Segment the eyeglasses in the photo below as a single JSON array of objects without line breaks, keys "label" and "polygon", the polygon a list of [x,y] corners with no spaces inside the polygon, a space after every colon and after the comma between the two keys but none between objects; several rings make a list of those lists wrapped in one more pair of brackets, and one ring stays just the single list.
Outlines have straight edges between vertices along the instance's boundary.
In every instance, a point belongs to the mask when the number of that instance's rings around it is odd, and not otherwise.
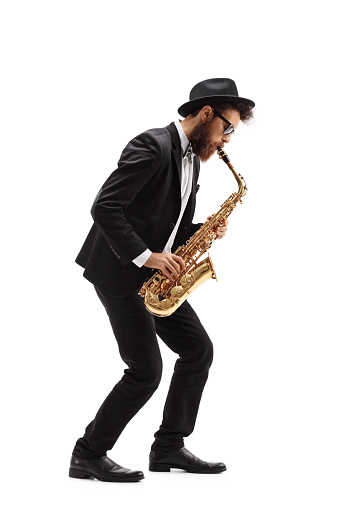
[{"label": "eyeglasses", "polygon": [[224,131],[224,135],[231,135],[235,133],[235,129],[233,125],[224,117],[217,111],[213,108],[212,109],[212,110],[216,116],[217,116],[221,119],[226,123],[228,124],[228,126]]}]

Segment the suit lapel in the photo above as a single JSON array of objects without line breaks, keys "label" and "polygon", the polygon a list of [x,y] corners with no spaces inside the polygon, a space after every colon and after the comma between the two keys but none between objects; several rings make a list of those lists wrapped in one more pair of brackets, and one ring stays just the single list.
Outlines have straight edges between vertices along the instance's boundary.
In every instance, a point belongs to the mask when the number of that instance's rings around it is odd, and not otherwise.
[{"label": "suit lapel", "polygon": [[179,186],[180,188],[182,169],[182,154],[181,143],[179,135],[176,127],[173,121],[172,123],[165,127],[167,128],[167,129],[170,133],[172,139],[172,143],[174,147],[173,152],[173,153],[177,168],[179,180]]},{"label": "suit lapel", "polygon": [[196,187],[199,175],[200,165],[199,161],[195,155],[193,163],[193,184],[194,188]]},{"label": "suit lapel", "polygon": [[196,200],[197,182],[199,174],[199,167],[200,169],[199,163],[196,157],[194,157],[193,166],[192,187],[191,193],[188,202],[186,206],[186,209],[188,209],[188,215],[193,218],[193,216],[195,208]]},{"label": "suit lapel", "polygon": [[[166,126],[171,135],[173,148],[173,154],[175,159],[178,172],[179,182],[178,180],[179,188],[179,196],[181,196],[180,189],[181,185],[182,163],[182,156],[181,141],[176,127],[173,121],[172,123]],[[192,216],[195,208],[196,198],[196,187],[199,175],[200,167],[200,162],[195,155],[193,162],[192,189],[188,202],[186,206],[185,213]]]}]

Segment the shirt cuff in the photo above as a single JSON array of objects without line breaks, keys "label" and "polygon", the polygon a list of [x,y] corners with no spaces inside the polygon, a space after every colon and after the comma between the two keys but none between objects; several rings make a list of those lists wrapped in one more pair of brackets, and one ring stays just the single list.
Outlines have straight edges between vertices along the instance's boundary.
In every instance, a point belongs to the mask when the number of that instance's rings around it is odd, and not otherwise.
[{"label": "shirt cuff", "polygon": [[132,261],[140,268],[141,268],[151,255],[153,253],[148,249],[146,249],[146,250],[133,260]]}]

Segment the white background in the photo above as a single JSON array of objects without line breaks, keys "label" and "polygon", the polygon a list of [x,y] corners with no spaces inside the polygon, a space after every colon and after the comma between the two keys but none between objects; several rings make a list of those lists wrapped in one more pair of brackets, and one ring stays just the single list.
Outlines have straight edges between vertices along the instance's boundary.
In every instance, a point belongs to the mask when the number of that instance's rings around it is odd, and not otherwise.
[{"label": "white background", "polygon": [[[338,447],[337,260],[338,132],[337,25],[333,1],[182,2],[44,1],[7,1],[2,2],[0,17],[1,59],[1,239],[2,327],[2,402],[1,461],[7,508],[30,504],[37,508],[82,507],[194,507],[263,508],[338,507]],[[99,188],[114,168],[125,145],[132,137],[149,128],[165,126],[178,117],[177,108],[188,99],[190,89],[196,82],[213,77],[230,77],[236,81],[240,95],[256,101],[254,125],[240,125],[227,150],[233,164],[246,179],[249,192],[231,216],[226,239],[214,243],[211,253],[220,283],[208,281],[190,299],[215,345],[215,358],[201,404],[196,429],[185,445],[197,455],[209,461],[225,461],[228,472],[215,476],[199,476],[178,471],[167,474],[148,473],[148,454],[161,414],[176,356],[161,344],[165,369],[159,390],[126,428],[110,456],[122,465],[143,470],[147,478],[138,484],[116,484],[69,479],[68,468],[72,447],[124,370],[104,309],[74,260],[92,223],[89,209]],[[215,211],[237,186],[226,166],[215,157],[202,166],[195,221],[199,222]]]}]

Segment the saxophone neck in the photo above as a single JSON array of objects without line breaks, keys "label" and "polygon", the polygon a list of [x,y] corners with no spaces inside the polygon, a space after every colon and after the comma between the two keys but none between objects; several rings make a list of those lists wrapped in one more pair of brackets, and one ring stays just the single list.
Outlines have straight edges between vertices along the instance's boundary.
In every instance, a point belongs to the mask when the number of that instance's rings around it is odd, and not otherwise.
[{"label": "saxophone neck", "polygon": [[239,189],[237,194],[241,197],[245,195],[247,191],[246,183],[241,175],[238,175],[233,166],[231,162],[229,157],[223,149],[219,147],[217,147],[219,158],[223,160],[227,165],[231,171],[236,180],[238,184]]}]

